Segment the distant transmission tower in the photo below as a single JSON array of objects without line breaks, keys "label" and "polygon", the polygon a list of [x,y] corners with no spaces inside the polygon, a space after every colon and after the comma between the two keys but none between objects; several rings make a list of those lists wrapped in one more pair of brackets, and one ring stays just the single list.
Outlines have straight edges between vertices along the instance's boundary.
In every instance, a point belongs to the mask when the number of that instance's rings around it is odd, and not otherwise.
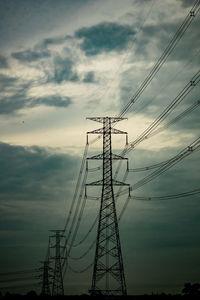
[{"label": "distant transmission tower", "polygon": [[129,185],[113,179],[112,172],[112,160],[116,160],[125,159],[122,157],[112,153],[111,134],[128,134],[125,132],[112,128],[112,124],[122,120],[125,118],[97,117],[93,118],[86,118],[91,120],[103,123],[103,128],[88,132],[87,134],[103,134],[103,153],[89,158],[94,160],[103,159],[103,179],[92,183],[86,184],[86,186],[97,186],[102,185],[102,189],[97,238],[93,273],[91,291],[90,289],[91,295],[126,295],[127,293],[122,256],[119,233],[118,223],[115,204],[113,185],[119,186],[123,185],[125,186]]},{"label": "distant transmission tower", "polygon": [[39,269],[42,271],[42,276],[41,274],[42,280],[42,288],[41,295],[45,296],[46,295],[51,295],[50,284],[51,284],[49,278],[50,280],[50,270],[52,270],[49,266],[49,260],[45,261],[40,262],[44,265]]},{"label": "distant transmission tower", "polygon": [[55,264],[53,277],[52,296],[63,296],[64,294],[63,280],[61,264],[61,259],[62,259],[60,250],[62,247],[60,241],[61,243],[61,238],[64,237],[61,233],[65,231],[63,230],[52,230],[50,231],[55,232],[55,235],[51,236],[51,237],[55,238],[55,245],[51,246],[51,248],[55,248],[55,256],[50,258],[55,259]]}]

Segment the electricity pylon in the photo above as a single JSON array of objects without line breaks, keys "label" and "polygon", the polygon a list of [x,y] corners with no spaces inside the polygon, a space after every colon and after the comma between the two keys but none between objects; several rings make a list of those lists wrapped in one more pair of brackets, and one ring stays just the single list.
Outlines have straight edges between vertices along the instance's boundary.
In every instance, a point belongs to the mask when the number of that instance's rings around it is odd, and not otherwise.
[{"label": "electricity pylon", "polygon": [[96,181],[85,185],[88,186],[98,186],[102,185],[101,203],[100,206],[98,228],[97,235],[96,248],[93,273],[91,291],[90,289],[91,295],[96,295],[100,294],[105,295],[127,295],[122,254],[119,233],[118,223],[116,211],[113,187],[114,185],[119,186],[125,186],[129,185],[113,179],[112,172],[112,161],[113,159],[117,160],[124,159],[123,157],[116,155],[112,153],[111,134],[126,134],[126,138],[128,133],[119,130],[112,127],[112,124],[122,120],[125,118],[97,117],[92,118],[87,118],[87,119],[99,122],[103,124],[103,128],[97,129],[86,133],[89,134],[103,134],[103,153],[98,155],[93,156],[87,159],[103,159],[103,176],[102,180]]},{"label": "electricity pylon", "polygon": [[50,248],[55,248],[55,256],[50,258],[55,260],[54,272],[53,276],[52,295],[53,296],[63,296],[64,294],[63,278],[62,273],[61,261],[62,257],[61,258],[61,253],[60,249],[64,247],[61,246],[61,238],[65,236],[60,233],[64,232],[64,230],[50,230],[56,234],[50,237],[52,237],[56,239],[55,244]]},{"label": "electricity pylon", "polygon": [[40,262],[44,265],[39,269],[42,271],[42,276],[41,274],[42,280],[42,286],[41,295],[45,296],[46,295],[51,295],[50,286],[51,283],[49,279],[50,279],[51,275],[50,277],[50,271],[52,271],[52,270],[49,265],[49,260],[48,260]]}]

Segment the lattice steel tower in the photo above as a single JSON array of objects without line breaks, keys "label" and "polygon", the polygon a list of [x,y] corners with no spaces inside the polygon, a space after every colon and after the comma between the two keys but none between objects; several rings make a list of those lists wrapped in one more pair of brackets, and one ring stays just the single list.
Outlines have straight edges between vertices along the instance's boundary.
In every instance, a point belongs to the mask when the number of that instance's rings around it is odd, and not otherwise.
[{"label": "lattice steel tower", "polygon": [[88,132],[87,134],[103,134],[103,154],[96,155],[87,159],[103,159],[103,179],[98,181],[87,184],[85,185],[96,186],[102,185],[102,189],[97,236],[95,256],[91,291],[90,289],[91,295],[96,295],[100,294],[107,295],[127,295],[123,263],[120,241],[118,223],[115,204],[113,185],[121,186],[122,185],[129,185],[113,179],[112,170],[112,160],[125,159],[122,157],[112,153],[111,134],[126,134],[126,138],[128,133],[112,128],[112,124],[125,119],[123,118],[99,117],[94,118],[89,118],[87,119],[103,123],[103,128]]},{"label": "lattice steel tower", "polygon": [[46,294],[46,296],[51,295],[50,284],[51,284],[50,280],[49,280],[51,276],[50,275],[50,271],[52,271],[52,270],[49,266],[49,261],[47,260],[48,261],[44,261],[40,262],[44,265],[39,269],[42,271],[42,276],[41,274],[42,280],[42,286],[41,295],[45,296]]},{"label": "lattice steel tower", "polygon": [[55,248],[55,256],[50,258],[55,260],[55,264],[53,277],[52,296],[62,296],[64,295],[63,278],[62,273],[61,262],[62,256],[61,258],[61,253],[60,249],[64,247],[61,246],[61,238],[64,237],[61,233],[65,231],[63,230],[52,230],[50,231],[55,232],[55,235],[50,237],[56,238],[55,239],[55,245],[51,246],[51,248]]}]

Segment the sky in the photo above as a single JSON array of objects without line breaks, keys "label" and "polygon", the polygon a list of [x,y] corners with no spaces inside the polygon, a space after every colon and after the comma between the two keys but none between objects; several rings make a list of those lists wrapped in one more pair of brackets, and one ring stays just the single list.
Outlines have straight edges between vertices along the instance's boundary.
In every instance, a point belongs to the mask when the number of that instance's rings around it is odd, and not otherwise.
[{"label": "sky", "polygon": [[[38,268],[46,253],[50,229],[63,229],[71,204],[86,142],[86,133],[100,127],[101,123],[95,123],[85,118],[93,117],[117,116],[135,93],[165,49],[192,6],[193,1],[185,0],[78,0],[74,1],[70,0],[0,0],[0,167],[0,237],[1,253],[0,257],[1,273]],[[119,224],[123,258],[128,294],[139,294],[156,292],[179,293],[185,282],[198,282],[200,277],[200,240],[199,195],[179,199],[147,201],[131,200]],[[125,115],[128,119],[116,125],[118,129],[128,132],[130,142],[137,138],[171,102],[180,92],[197,72],[199,68],[199,33],[200,19],[198,13],[189,27],[162,67],[138,100]],[[199,105],[191,113],[160,133],[140,143],[128,156],[130,168],[144,167],[169,159],[177,154],[199,137]],[[133,195],[145,197],[162,196],[186,192],[199,188],[199,152],[195,152],[149,183],[134,191]],[[83,273],[74,273],[68,269],[64,280],[65,294],[78,294],[87,293],[91,286],[92,268]],[[99,202],[87,199],[76,242],[82,239],[89,229],[99,210]],[[194,103],[200,101],[198,83],[164,122],[167,123]],[[94,258],[95,247],[81,261],[69,260],[70,266],[77,270],[83,270]],[[73,249],[71,256],[77,257],[84,253],[96,237],[96,227],[81,246]],[[119,154],[125,145],[125,136],[113,136],[113,152]],[[132,185],[147,175],[149,171],[129,174],[126,182]],[[102,139],[89,147],[88,157],[102,152]],[[125,195],[117,200],[117,210],[118,216],[126,199]],[[88,181],[101,179],[101,172],[88,174]],[[99,191],[88,189],[89,194],[99,196]],[[125,167],[123,163],[119,179],[124,175]],[[1,286],[6,285],[2,277]],[[29,288],[16,291],[26,292]],[[90,167],[96,166],[90,161]],[[34,287],[38,292],[41,288]]]}]

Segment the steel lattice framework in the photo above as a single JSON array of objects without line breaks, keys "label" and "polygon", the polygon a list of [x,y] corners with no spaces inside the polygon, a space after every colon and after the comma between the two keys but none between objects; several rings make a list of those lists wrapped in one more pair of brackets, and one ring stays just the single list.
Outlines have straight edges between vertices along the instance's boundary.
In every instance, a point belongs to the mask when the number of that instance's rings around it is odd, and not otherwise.
[{"label": "steel lattice framework", "polygon": [[113,188],[114,185],[120,186],[122,185],[126,186],[129,185],[113,179],[112,170],[112,159],[123,159],[122,157],[112,154],[111,134],[126,134],[128,133],[112,128],[112,124],[125,118],[97,117],[99,118],[88,118],[88,119],[102,123],[104,127],[87,133],[88,134],[103,134],[103,154],[93,156],[87,159],[103,159],[103,178],[101,180],[87,184],[86,186],[97,186],[102,185],[102,189],[97,236],[95,256],[91,291],[90,289],[91,295],[96,295],[100,294],[107,295],[127,295],[122,255],[119,232]]},{"label": "steel lattice framework", "polygon": [[49,267],[49,262],[48,260],[46,261],[41,262],[43,265],[44,266],[39,269],[42,271],[42,288],[41,295],[46,296],[44,295],[48,296],[51,295],[50,284],[51,284],[50,279],[49,281],[50,276],[49,272],[53,270]]},{"label": "steel lattice framework", "polygon": [[53,246],[51,246],[51,248],[55,248],[55,256],[50,258],[55,260],[55,264],[53,277],[52,296],[63,296],[64,294],[63,280],[61,264],[61,260],[62,258],[60,252],[61,252],[60,249],[62,248],[60,244],[62,236],[63,237],[64,237],[61,233],[65,231],[63,230],[50,230],[56,234],[50,237],[56,238],[55,239],[55,245]]}]

